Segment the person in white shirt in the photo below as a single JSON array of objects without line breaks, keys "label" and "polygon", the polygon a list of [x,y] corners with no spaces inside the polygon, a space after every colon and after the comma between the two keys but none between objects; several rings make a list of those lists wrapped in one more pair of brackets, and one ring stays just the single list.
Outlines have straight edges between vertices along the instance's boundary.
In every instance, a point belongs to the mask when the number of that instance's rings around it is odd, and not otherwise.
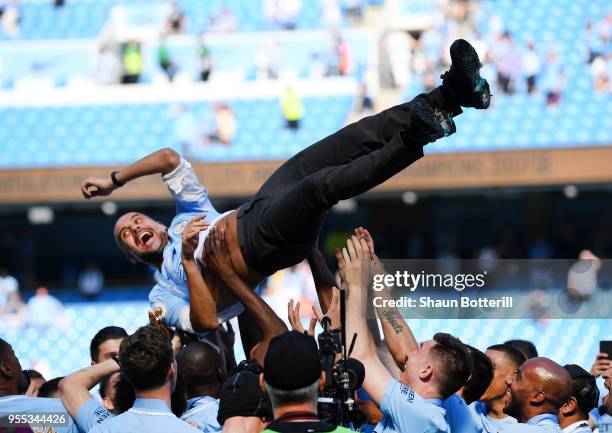
[{"label": "person in white shirt", "polygon": [[35,295],[27,303],[29,322],[30,326],[41,329],[56,327],[61,327],[63,324],[63,307],[61,303],[58,299],[51,295],[46,287],[40,287],[36,289]]},{"label": "person in white shirt", "polygon": [[559,424],[562,429],[563,433],[591,433],[591,429],[589,426],[589,412],[598,406],[599,400],[599,390],[597,386],[595,377],[579,366],[574,364],[568,364],[563,367],[570,373],[572,380],[572,394],[566,403],[560,408],[558,416],[559,420]]}]

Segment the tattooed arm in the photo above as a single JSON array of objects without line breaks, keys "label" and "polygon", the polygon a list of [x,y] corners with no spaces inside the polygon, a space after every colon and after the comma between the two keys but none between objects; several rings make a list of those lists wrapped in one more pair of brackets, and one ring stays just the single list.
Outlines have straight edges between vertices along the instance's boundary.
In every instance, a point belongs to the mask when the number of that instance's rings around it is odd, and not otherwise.
[{"label": "tattooed arm", "polygon": [[[381,306],[376,308],[376,312],[382,324],[384,340],[390,353],[397,366],[403,371],[407,358],[407,354],[417,348],[418,344],[411,330],[396,307]],[[373,265],[373,274],[385,274],[385,270],[381,261],[375,252],[373,239],[367,229],[360,227],[355,230],[355,234],[360,238],[364,238],[368,245]],[[384,287],[381,291],[376,293],[376,296],[381,298],[382,302],[377,305],[388,305],[384,302],[392,299],[388,287]],[[384,281],[383,277],[380,281]]]}]

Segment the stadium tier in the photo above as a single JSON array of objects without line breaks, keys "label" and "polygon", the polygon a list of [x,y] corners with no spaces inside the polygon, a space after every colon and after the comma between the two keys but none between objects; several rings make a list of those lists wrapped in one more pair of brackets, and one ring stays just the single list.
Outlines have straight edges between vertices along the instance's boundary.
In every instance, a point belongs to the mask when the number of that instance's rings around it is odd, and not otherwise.
[{"label": "stadium tier", "polygon": [[[0,141],[4,144],[0,150],[0,168],[16,168],[85,165],[108,165],[126,163],[167,145],[183,151],[177,142],[178,137],[190,133],[184,129],[191,126],[192,134],[204,136],[214,133],[215,124],[212,103],[186,103],[177,108],[177,104],[130,104],[28,108],[0,108]],[[342,126],[351,110],[353,102],[352,95],[332,97],[306,98],[303,102],[307,115],[300,130],[296,132],[285,129],[278,99],[234,100],[228,104],[235,116],[236,133],[231,145],[199,145],[191,155],[198,161],[230,161],[250,159],[284,159],[312,143],[334,132]],[[186,109],[189,114],[176,113]],[[193,125],[197,119],[199,126]]]}]

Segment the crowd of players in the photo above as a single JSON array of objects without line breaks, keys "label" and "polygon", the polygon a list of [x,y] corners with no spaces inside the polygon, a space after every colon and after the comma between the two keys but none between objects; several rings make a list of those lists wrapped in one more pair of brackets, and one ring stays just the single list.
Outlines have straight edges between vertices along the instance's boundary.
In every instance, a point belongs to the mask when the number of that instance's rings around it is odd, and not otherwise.
[{"label": "crowd of players", "polygon": [[[150,323],[129,336],[123,328],[111,326],[100,330],[91,341],[91,366],[46,382],[33,371],[23,370],[10,345],[0,339],[0,411],[3,417],[1,431],[90,432],[233,432],[240,433],[349,431],[318,419],[317,399],[326,382],[317,342],[313,337],[316,321],[330,318],[332,330],[340,328],[339,290],[334,288],[334,296],[324,316],[317,308],[307,331],[299,321],[299,304],[288,305],[289,321],[293,329],[289,332],[271,309],[263,307],[257,296],[240,298],[248,312],[260,311],[257,323],[263,335],[244,361],[236,365],[234,358],[234,332],[230,326],[218,328],[218,339],[197,338],[183,331],[173,331],[150,313]],[[408,324],[394,308],[377,308],[385,339],[367,322],[367,292],[372,274],[385,272],[368,231],[359,227],[337,256],[341,287],[346,293],[346,334],[357,335],[351,356],[362,362],[366,370],[363,386],[354,396],[366,419],[360,430],[380,433],[401,432],[592,432],[604,433],[612,431],[612,399],[600,397],[595,377],[601,375],[608,390],[612,387],[612,360],[600,353],[589,372],[577,365],[560,366],[551,359],[539,357],[533,344],[519,340],[491,346],[484,353],[445,333],[436,333],[431,340],[417,343]],[[15,425],[15,415],[35,416],[53,413],[65,413],[65,424],[44,425],[33,420],[29,427]],[[90,391],[99,383],[99,392]]]}]

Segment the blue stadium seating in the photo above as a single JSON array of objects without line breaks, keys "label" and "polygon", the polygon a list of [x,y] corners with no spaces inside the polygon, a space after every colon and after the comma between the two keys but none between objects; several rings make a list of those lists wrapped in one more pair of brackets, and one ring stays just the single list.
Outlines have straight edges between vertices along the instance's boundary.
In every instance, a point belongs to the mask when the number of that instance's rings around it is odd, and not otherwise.
[{"label": "blue stadium seating", "polygon": [[[28,328],[20,331],[7,330],[5,323],[0,322],[0,336],[12,344],[25,369],[39,360],[46,359],[52,372],[51,376],[59,376],[89,365],[89,343],[94,334],[102,327],[112,325],[121,326],[130,332],[147,323],[147,290],[142,288],[134,289],[127,288],[119,291],[105,291],[98,302],[84,302],[76,292],[54,292],[65,304],[65,318],[69,326],[65,331],[55,329],[41,330]],[[435,332],[448,332],[482,350],[491,345],[518,338],[531,340],[537,347],[541,355],[549,357],[562,364],[576,363],[588,369],[595,358],[600,340],[612,340],[612,329],[609,325],[609,319],[552,319],[545,325],[526,319],[416,319],[409,322],[417,340],[428,340]],[[603,302],[610,309],[609,294],[601,292],[591,303]],[[512,296],[518,294],[508,290],[504,295]],[[278,311],[279,315],[284,318],[286,311]],[[239,351],[239,357],[244,355]]]},{"label": "blue stadium seating", "polygon": [[[181,150],[173,131],[173,119],[170,104],[120,104],[118,105],[29,108],[1,108],[0,114],[0,168],[37,167],[75,165],[98,165],[127,163],[162,147],[169,146]],[[202,147],[196,154],[197,159],[205,161],[225,161],[247,159],[270,159],[285,158],[339,129],[349,114],[353,103],[353,96],[345,96],[308,98],[304,99],[305,114],[302,127],[296,132],[285,129],[281,110],[277,99],[247,100],[236,100],[229,103],[236,116],[237,131],[234,141],[230,146]],[[185,104],[200,122],[205,131],[211,132],[205,125],[211,125],[211,105],[207,103]]]}]

